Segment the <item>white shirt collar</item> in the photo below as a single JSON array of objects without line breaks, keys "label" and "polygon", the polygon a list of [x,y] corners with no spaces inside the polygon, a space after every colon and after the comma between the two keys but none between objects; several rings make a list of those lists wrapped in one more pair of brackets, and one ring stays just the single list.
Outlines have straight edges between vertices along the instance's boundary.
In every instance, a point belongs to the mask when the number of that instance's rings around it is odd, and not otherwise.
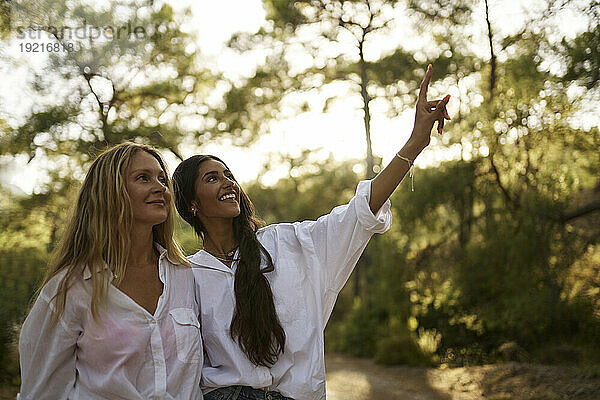
[{"label": "white shirt collar", "polygon": [[[200,250],[187,258],[189,261],[194,264],[193,266],[219,270],[225,272],[230,273],[234,273],[237,262],[235,260],[232,264],[231,268],[227,266],[211,254],[204,250]],[[234,258],[238,256],[239,249],[235,252]]]},{"label": "white shirt collar", "polygon": [[166,249],[159,244],[158,242],[154,242],[154,245],[157,250],[159,254],[159,259],[165,257],[173,264],[177,264],[172,260],[170,259]]},{"label": "white shirt collar", "polygon": [[[90,279],[92,275],[88,265],[87,264],[84,268],[83,273],[83,279],[86,280]],[[110,272],[108,265],[104,264],[103,269],[102,267],[101,271],[97,271],[98,273],[101,272],[108,271]],[[112,273],[110,275],[111,282],[114,277]]]}]

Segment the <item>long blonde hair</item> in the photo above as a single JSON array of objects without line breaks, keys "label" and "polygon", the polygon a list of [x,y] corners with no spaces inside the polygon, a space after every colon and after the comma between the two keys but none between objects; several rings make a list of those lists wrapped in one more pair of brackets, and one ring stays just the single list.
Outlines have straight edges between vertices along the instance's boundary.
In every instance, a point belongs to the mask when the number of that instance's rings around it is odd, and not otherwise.
[{"label": "long blonde hair", "polygon": [[[132,214],[130,202],[125,183],[125,172],[136,152],[144,151],[156,158],[167,177],[169,176],[165,164],[157,150],[149,146],[126,142],[106,150],[95,159],[86,175],[76,203],[62,238],[50,261],[41,289],[49,280],[60,272],[66,270],[65,274],[61,279],[54,300],[54,312],[57,321],[65,310],[67,291],[77,277],[83,280],[83,272],[86,266],[90,272],[93,287],[91,309],[94,319],[98,317],[100,307],[105,308],[108,289],[111,283],[107,269],[115,276],[113,283],[118,286],[124,276],[131,244]],[[167,250],[167,256],[172,262],[190,266],[180,248],[173,238],[175,209],[172,201],[169,207],[167,219],[162,223],[153,227],[153,239]],[[168,178],[168,188],[173,194],[172,181]]]}]

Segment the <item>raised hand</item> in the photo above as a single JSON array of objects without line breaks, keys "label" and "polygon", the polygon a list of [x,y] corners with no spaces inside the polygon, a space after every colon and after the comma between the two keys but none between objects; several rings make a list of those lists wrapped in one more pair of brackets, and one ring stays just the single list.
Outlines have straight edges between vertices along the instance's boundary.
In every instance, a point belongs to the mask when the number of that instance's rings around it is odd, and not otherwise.
[{"label": "raised hand", "polygon": [[415,119],[413,131],[409,140],[418,148],[423,149],[430,143],[430,135],[434,124],[437,120],[438,124],[437,127],[438,133],[442,134],[445,119],[451,120],[446,110],[446,106],[450,99],[450,95],[446,95],[443,99],[431,101],[427,100],[427,93],[432,74],[432,67],[430,63],[423,81],[421,84],[415,114]]},{"label": "raised hand", "polygon": [[438,124],[438,131],[441,135],[445,119],[451,120],[446,110],[446,106],[450,98],[449,94],[441,100],[427,101],[427,94],[428,86],[430,82],[432,73],[432,66],[429,65],[424,79],[421,85],[418,98],[415,115],[415,121],[413,131],[408,141],[386,167],[372,180],[371,187],[371,195],[369,201],[369,205],[372,212],[376,213],[393,192],[404,177],[410,168],[414,166],[415,159],[430,142],[431,129],[437,120]]}]

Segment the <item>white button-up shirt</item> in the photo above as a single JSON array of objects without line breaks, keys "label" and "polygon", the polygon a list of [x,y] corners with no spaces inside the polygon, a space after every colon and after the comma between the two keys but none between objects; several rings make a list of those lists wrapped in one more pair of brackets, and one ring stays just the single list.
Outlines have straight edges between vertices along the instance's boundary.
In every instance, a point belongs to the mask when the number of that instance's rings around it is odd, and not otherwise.
[{"label": "white button-up shirt", "polygon": [[243,385],[277,391],[296,400],[325,399],[324,329],[332,311],[338,294],[346,282],[373,233],[383,233],[392,225],[389,199],[374,216],[369,207],[370,181],[359,182],[355,197],[346,205],[336,207],[328,214],[315,221],[271,225],[259,230],[257,234],[258,239],[271,255],[276,270],[266,274],[273,292],[276,310],[286,335],[285,349],[273,366],[269,368],[252,364],[235,341],[231,339],[229,331],[235,305],[234,280],[237,261],[229,268],[207,252],[202,250],[190,257],[197,287],[205,352],[202,382],[204,393],[222,386]]},{"label": "white button-up shirt", "polygon": [[201,400],[200,380],[203,356],[197,305],[194,294],[193,274],[190,268],[171,263],[166,256],[166,251],[156,244],[161,253],[158,261],[159,275],[164,287],[154,314],[150,313],[113,285],[109,286],[106,310],[100,310],[101,317],[97,323],[92,317],[91,308],[92,283],[90,270],[85,268],[82,279],[76,280],[67,293],[65,310],[57,324],[51,323],[54,296],[64,272],[59,273],[44,286],[21,330],[19,345],[21,368],[21,400],[98,399],[164,399]]}]

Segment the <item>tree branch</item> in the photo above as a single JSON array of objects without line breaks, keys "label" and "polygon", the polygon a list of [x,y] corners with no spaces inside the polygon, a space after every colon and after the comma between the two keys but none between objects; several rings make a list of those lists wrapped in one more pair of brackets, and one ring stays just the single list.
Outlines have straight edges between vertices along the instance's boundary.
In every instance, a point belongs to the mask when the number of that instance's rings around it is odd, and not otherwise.
[{"label": "tree branch", "polygon": [[494,174],[497,183],[500,189],[505,197],[515,208],[519,208],[519,206],[518,202],[514,200],[508,191],[504,186],[501,181],[501,178],[499,172],[494,163],[493,159],[493,155],[492,154],[489,158],[491,165],[491,169]]},{"label": "tree branch", "polygon": [[339,26],[340,26],[345,29],[352,34],[353,38],[354,37],[359,43],[361,39],[351,28],[353,26],[355,26],[359,28],[364,31],[365,27],[364,29],[360,24],[350,21],[343,21],[340,17],[338,20]]},{"label": "tree branch", "polygon": [[596,200],[587,204],[565,214],[561,218],[561,222],[565,223],[578,218],[586,215],[595,211],[600,210],[600,200]]},{"label": "tree branch", "polygon": [[99,112],[100,118],[103,124],[103,125],[102,129],[104,133],[107,126],[107,119],[106,115],[104,111],[104,105],[105,105],[99,98],[99,97],[94,90],[91,84],[91,78],[95,76],[96,74],[92,72],[93,73],[87,73],[83,72],[83,76],[87,83],[91,93],[93,94],[98,104],[99,108]]},{"label": "tree branch", "polygon": [[176,148],[169,144],[167,142],[159,131],[156,131],[152,133],[151,132],[150,139],[156,142],[162,147],[166,148],[167,149],[177,157],[180,161],[184,161],[184,159],[180,153],[178,152]]}]

